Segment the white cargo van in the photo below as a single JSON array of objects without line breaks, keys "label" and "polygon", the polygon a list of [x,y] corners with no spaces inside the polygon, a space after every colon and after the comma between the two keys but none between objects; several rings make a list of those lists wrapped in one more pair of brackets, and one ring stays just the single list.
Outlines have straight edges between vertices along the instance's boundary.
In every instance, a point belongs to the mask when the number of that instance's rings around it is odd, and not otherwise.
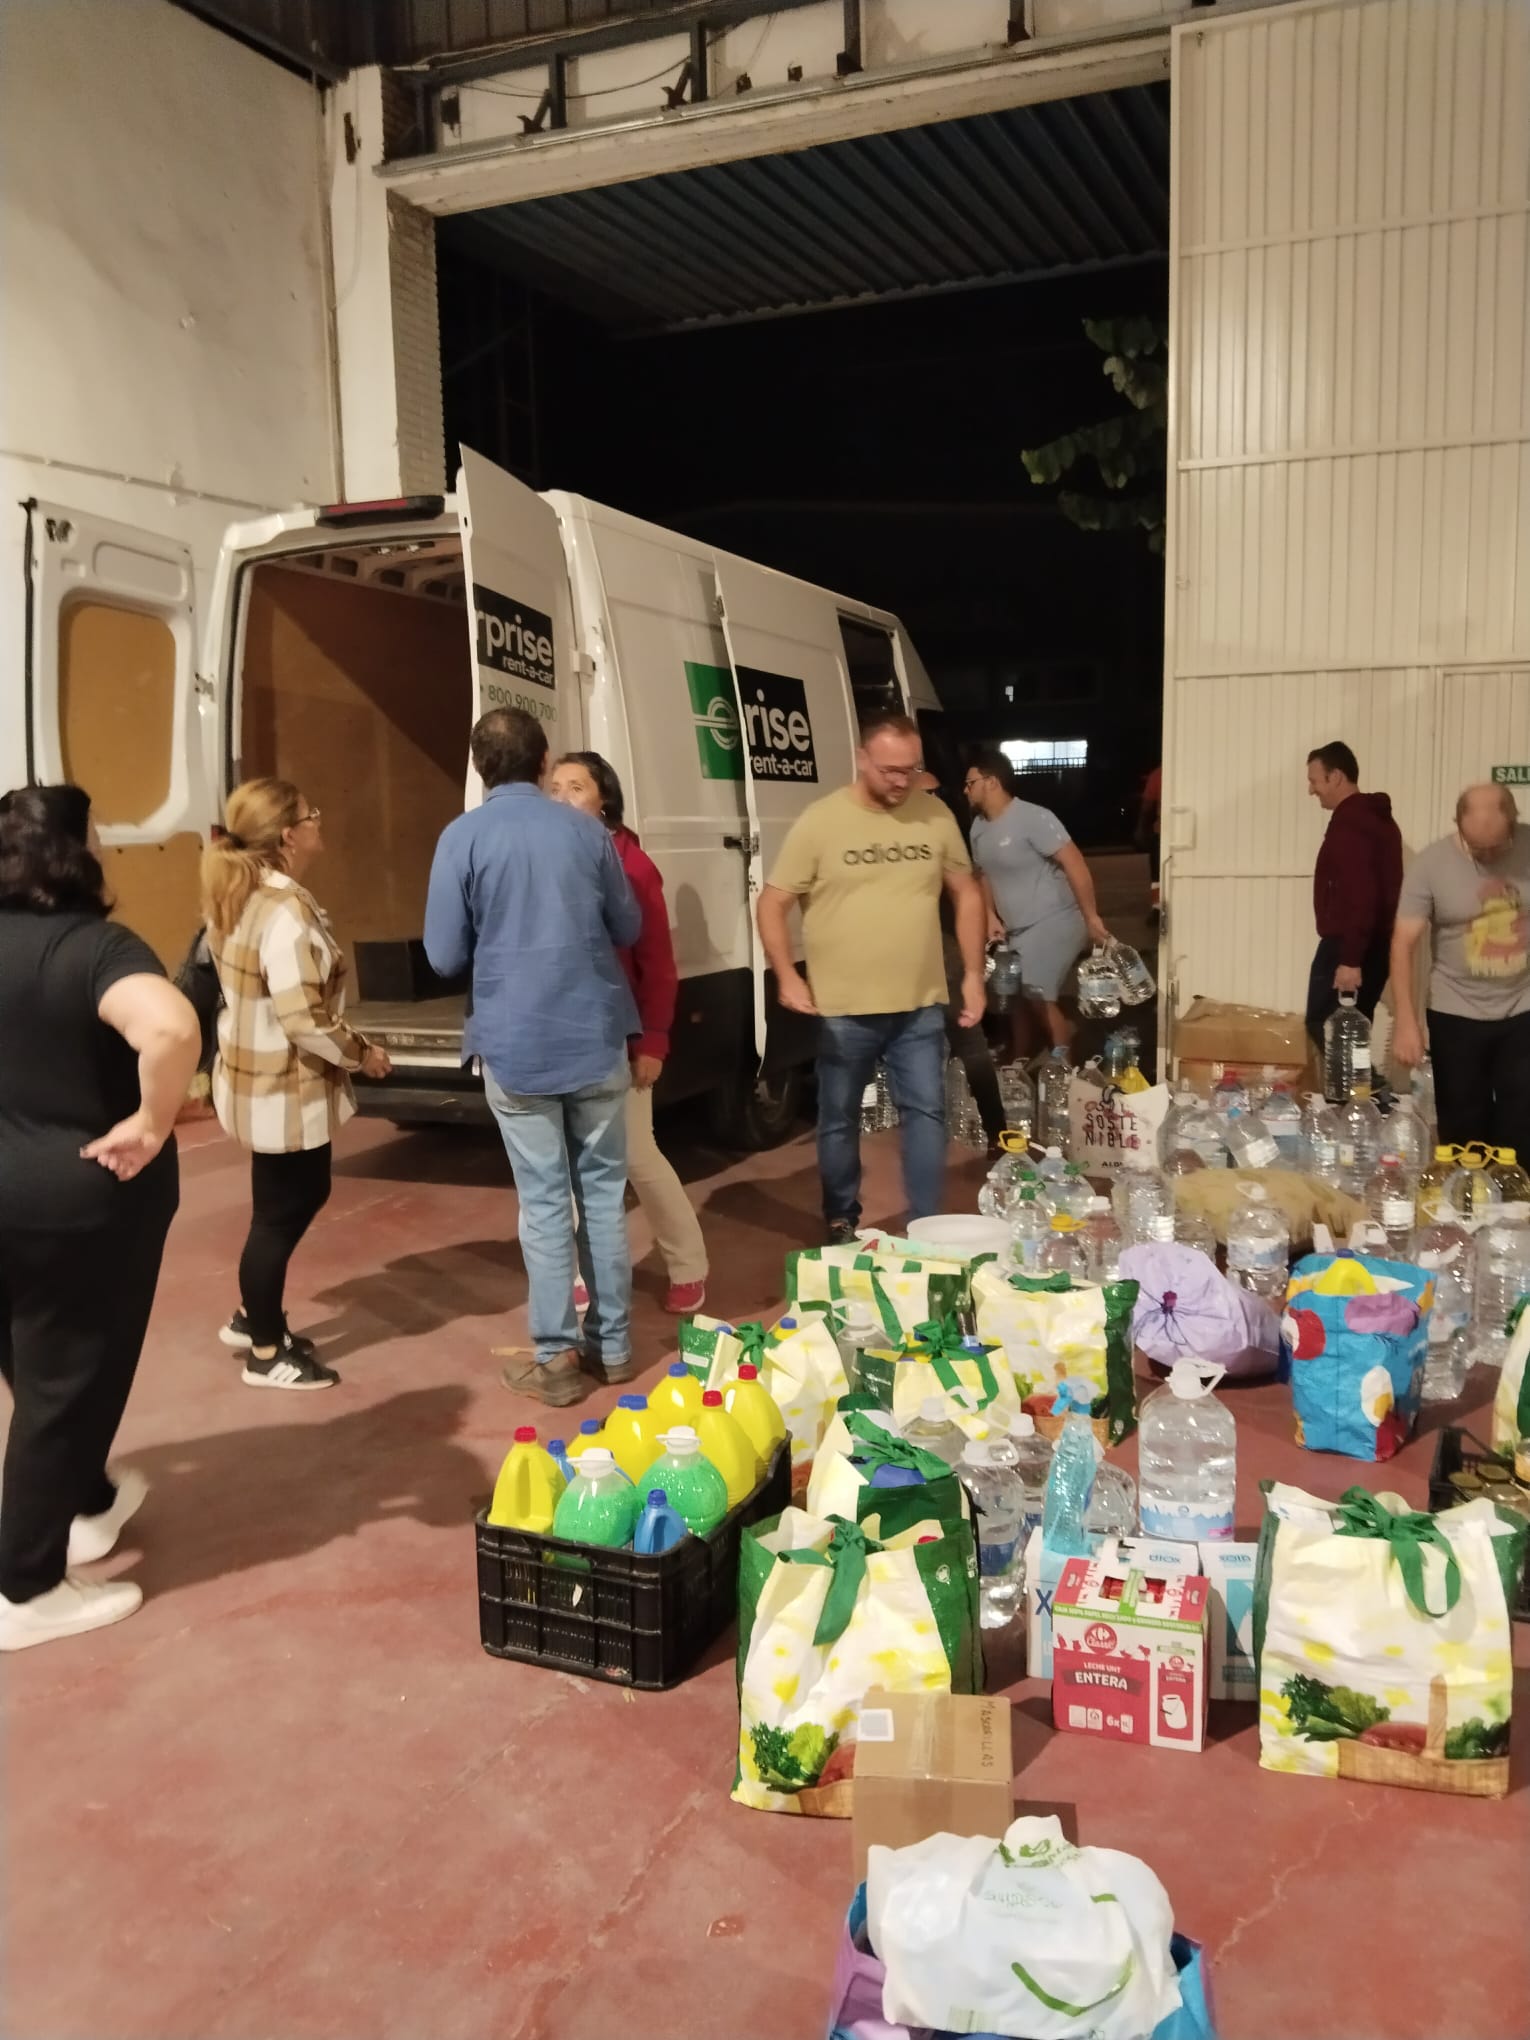
[{"label": "white cargo van", "polygon": [[[766,1145],[791,1127],[812,1042],[808,1024],[777,1009],[754,925],[753,901],[787,826],[809,801],[850,779],[856,719],[875,706],[939,710],[927,676],[898,618],[574,496],[537,493],[465,449],[455,497],[302,509],[229,529],[213,581],[200,675],[175,676],[193,649],[194,574],[177,550],[46,505],[34,513],[26,768],[37,778],[115,776],[109,814],[144,818],[104,829],[120,910],[168,955],[179,955],[195,926],[195,856],[229,786],[258,773],[292,777],[322,810],[327,852],[315,885],[353,962],[353,1018],[393,1056],[393,1080],[361,1089],[363,1108],[401,1122],[474,1118],[485,1110],[477,1074],[460,1066],[464,989],[432,981],[419,947],[430,861],[439,832],[463,804],[468,730],[483,708],[514,703],[545,721],[553,751],[594,748],[612,761],[626,790],[628,818],[664,876],[682,987],[661,1099],[714,1094],[718,1130],[745,1145]],[[162,759],[171,727],[185,734]]]}]

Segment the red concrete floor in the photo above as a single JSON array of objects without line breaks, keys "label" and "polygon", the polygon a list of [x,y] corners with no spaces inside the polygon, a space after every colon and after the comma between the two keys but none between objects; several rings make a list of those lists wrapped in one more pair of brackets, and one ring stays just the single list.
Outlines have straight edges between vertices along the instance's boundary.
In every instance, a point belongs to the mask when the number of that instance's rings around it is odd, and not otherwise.
[{"label": "red concrete floor", "polygon": [[[318,1332],[345,1379],[328,1395],[288,1398],[247,1390],[213,1332],[230,1305],[246,1194],[243,1156],[201,1128],[186,1143],[183,1204],[122,1446],[155,1486],[115,1566],[144,1585],[145,1608],[122,1626],[5,1661],[8,1886],[5,2033],[43,2040],[612,2040],[813,2039],[822,2032],[850,1870],[846,1827],[748,1812],[728,1801],[736,1718],[729,1640],[682,1689],[650,1697],[486,1658],[477,1642],[472,1517],[517,1421],[546,1416],[505,1394],[487,1348],[523,1337],[523,1284],[506,1169],[491,1139],[359,1127],[345,1137],[335,1196],[296,1268],[295,1323]],[[1045,1690],[1014,1677],[1014,1651],[997,1653],[991,1682],[1016,1698],[1017,1795],[1027,1808],[1060,1808],[1079,1838],[1141,1854],[1166,1882],[1180,1925],[1208,1945],[1223,2040],[1519,2040],[1530,2031],[1530,1734],[1520,1735],[1513,1796],[1495,1804],[1260,1773],[1251,1710],[1218,1710],[1202,1756],[1104,1748],[1047,1731]],[[814,1236],[811,1146],[805,1141],[730,1168],[698,1151],[688,1163],[712,1245],[716,1307],[743,1316],[776,1304],[785,1248]],[[1423,1499],[1432,1440],[1425,1434],[1384,1470],[1299,1454],[1277,1389],[1239,1393],[1243,1524],[1255,1528],[1259,1475],[1282,1474],[1332,1494],[1357,1479]],[[640,1270],[639,1354],[650,1371],[672,1351],[656,1267]],[[895,1173],[887,1139],[872,1144],[868,1215],[896,1215]],[[955,1189],[970,1207],[977,1169],[967,1160]]]}]

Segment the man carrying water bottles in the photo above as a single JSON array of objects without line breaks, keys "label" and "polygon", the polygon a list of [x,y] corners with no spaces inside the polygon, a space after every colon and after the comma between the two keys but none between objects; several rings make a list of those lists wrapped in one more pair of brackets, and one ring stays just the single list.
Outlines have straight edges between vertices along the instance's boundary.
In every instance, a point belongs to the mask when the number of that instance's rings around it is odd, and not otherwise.
[{"label": "man carrying water bottles", "polygon": [[[855,782],[814,802],[794,822],[759,900],[760,936],[785,1009],[822,1018],[818,1062],[818,1157],[829,1242],[849,1243],[860,1218],[859,1114],[862,1096],[879,1063],[885,1064],[899,1119],[906,1193],[912,1216],[925,1216],[940,1209],[947,1144],[944,1095],[946,985],[939,910],[943,890],[952,899],[963,966],[961,1025],[977,1026],[984,1008],[982,901],[955,818],[940,800],[918,788],[923,769],[920,733],[909,716],[888,713],[862,728]],[[787,918],[794,901],[802,911],[807,979],[793,958]]]}]

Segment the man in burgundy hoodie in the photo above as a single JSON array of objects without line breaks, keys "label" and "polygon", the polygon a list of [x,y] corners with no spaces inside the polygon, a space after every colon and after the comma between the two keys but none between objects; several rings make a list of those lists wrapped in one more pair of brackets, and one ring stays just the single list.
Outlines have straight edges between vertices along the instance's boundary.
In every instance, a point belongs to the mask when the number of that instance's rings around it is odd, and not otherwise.
[{"label": "man in burgundy hoodie", "polygon": [[1367,1019],[1372,1018],[1389,973],[1389,949],[1402,881],[1403,849],[1388,794],[1358,790],[1358,764],[1350,747],[1337,741],[1310,752],[1307,764],[1308,788],[1330,818],[1314,871],[1314,910],[1319,940],[1311,971],[1306,1013],[1307,1032],[1321,1048],[1324,1022],[1337,1005],[1340,993],[1353,992]]}]

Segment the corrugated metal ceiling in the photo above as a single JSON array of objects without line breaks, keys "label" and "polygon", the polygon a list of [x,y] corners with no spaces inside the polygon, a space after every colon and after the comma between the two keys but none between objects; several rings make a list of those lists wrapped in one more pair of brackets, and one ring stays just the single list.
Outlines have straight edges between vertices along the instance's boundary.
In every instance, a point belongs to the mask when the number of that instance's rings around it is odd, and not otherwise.
[{"label": "corrugated metal ceiling", "polygon": [[1168,242],[1169,101],[1165,84],[1089,95],[524,202],[476,214],[473,222],[513,264],[519,257],[538,280],[598,306],[617,324],[656,332],[1103,269],[1166,253]]}]

